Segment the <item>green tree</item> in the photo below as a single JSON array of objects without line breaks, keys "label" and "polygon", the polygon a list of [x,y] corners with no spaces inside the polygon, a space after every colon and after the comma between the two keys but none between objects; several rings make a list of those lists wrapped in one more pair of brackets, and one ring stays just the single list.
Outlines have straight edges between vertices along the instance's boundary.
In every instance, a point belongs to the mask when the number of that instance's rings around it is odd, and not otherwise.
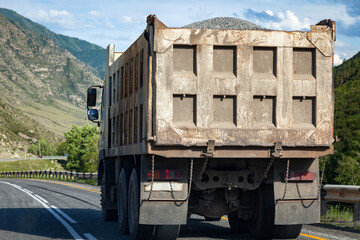
[{"label": "green tree", "polygon": [[31,144],[29,147],[28,152],[33,154],[36,155],[41,156],[39,155],[48,156],[55,155],[57,151],[55,145],[54,145],[43,138],[42,138],[38,141],[40,141],[40,150],[41,152],[39,154],[39,142]]},{"label": "green tree", "polygon": [[339,166],[336,170],[337,174],[338,174],[335,178],[335,180],[341,184],[350,185],[359,185],[360,183],[360,167],[359,163],[356,158],[357,157],[351,157],[346,155],[345,154],[339,162]]},{"label": "green tree", "polygon": [[84,167],[83,171],[86,172],[96,172],[98,168],[98,143],[99,137],[97,134],[90,143],[88,147],[88,151],[81,157],[82,162],[84,162]]},{"label": "green tree", "polygon": [[74,125],[69,132],[64,133],[66,147],[62,146],[66,150],[69,155],[67,161],[66,168],[69,169],[75,170],[79,172],[92,171],[96,171],[97,167],[97,159],[98,144],[97,146],[98,138],[98,128],[95,126],[86,125],[82,127],[76,126]]}]

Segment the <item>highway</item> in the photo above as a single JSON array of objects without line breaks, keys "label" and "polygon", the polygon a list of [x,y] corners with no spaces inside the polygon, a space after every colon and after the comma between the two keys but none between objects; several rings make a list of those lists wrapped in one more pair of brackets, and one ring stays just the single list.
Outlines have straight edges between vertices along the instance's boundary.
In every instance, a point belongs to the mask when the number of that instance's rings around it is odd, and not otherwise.
[{"label": "highway", "polygon": [[[18,179],[0,179],[0,239],[13,240],[66,239],[109,239],[129,240],[129,237],[120,235],[115,222],[103,222],[101,218],[100,195],[99,187],[90,185],[44,180]],[[210,222],[204,221],[202,217],[193,215],[188,221],[188,225],[182,226],[178,240],[207,240],[214,239],[218,240],[223,239],[229,240],[234,239],[252,239],[249,234],[232,234],[225,216],[220,222]],[[360,239],[360,234],[347,231],[343,231],[321,225],[313,226],[308,225],[303,227],[302,232],[298,239],[304,240],[319,239],[317,240],[332,239],[337,240],[356,239]]]}]

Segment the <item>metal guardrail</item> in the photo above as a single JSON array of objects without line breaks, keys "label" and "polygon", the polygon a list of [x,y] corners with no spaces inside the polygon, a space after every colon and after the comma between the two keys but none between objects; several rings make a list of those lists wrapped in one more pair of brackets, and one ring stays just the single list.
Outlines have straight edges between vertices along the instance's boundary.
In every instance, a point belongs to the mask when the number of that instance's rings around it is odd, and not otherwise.
[{"label": "metal guardrail", "polygon": [[360,221],[360,186],[344,185],[333,185],[327,184],[322,186],[322,192],[321,211],[321,215],[325,215],[326,214],[327,206],[327,202],[330,201],[335,202],[354,203],[354,210],[353,221],[356,222]]},{"label": "metal guardrail", "polygon": [[325,197],[324,195],[324,200],[329,201],[343,202],[352,203],[360,203],[360,186],[344,185],[323,185],[322,189],[327,192],[326,193]]},{"label": "metal guardrail", "polygon": [[33,178],[31,177],[38,178],[36,177],[43,178],[65,179],[72,180],[83,180],[92,179],[97,182],[98,174],[96,173],[83,173],[68,171],[46,171],[48,170],[42,171],[38,170],[36,171],[16,171],[0,172],[0,178],[12,177],[21,178]]}]

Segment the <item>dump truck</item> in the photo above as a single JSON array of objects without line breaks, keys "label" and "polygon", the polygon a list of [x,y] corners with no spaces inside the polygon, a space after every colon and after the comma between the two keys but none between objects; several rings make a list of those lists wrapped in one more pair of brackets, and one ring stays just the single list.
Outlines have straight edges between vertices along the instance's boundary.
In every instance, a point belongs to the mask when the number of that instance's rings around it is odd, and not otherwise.
[{"label": "dump truck", "polygon": [[[235,29],[169,28],[154,15],[148,15],[146,28],[136,41],[124,52],[116,52],[113,43],[107,47],[106,74],[104,84],[88,87],[88,118],[100,126],[98,177],[101,188],[102,217],[106,221],[118,221],[119,234],[130,234],[131,239],[176,239],[180,228],[192,214],[204,216],[206,220],[219,220],[227,215],[232,232],[251,232],[255,238],[296,238],[300,233],[303,224],[320,222],[320,199],[321,175],[318,158],[333,153],[334,94],[332,73],[335,36],[335,22],[326,19],[311,27],[310,31],[286,31]],[[101,97],[101,107],[95,100]]]}]

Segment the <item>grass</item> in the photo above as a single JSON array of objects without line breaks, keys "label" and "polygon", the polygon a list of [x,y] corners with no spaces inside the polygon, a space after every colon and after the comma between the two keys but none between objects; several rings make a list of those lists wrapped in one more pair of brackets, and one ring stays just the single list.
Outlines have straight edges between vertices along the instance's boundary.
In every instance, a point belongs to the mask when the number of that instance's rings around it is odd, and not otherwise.
[{"label": "grass", "polygon": [[85,109],[82,109],[65,101],[54,99],[52,104],[34,103],[36,102],[31,103],[31,106],[17,106],[19,110],[25,113],[31,118],[42,125],[47,129],[53,132],[58,136],[63,136],[64,132],[69,131],[73,125],[83,125],[88,123]]},{"label": "grass", "polygon": [[62,164],[63,164],[64,160],[52,160],[42,159],[38,159],[36,160],[24,160],[14,161],[4,162],[0,162],[0,172],[13,171],[23,171],[42,170],[63,171],[65,171],[65,170]]},{"label": "grass", "polygon": [[[40,170],[44,171],[45,170],[50,171],[48,170],[55,171],[66,171],[63,166],[65,165],[65,160],[57,160],[39,159],[34,160],[23,160],[7,162],[0,162],[0,172],[17,171],[33,171]],[[62,176],[64,178],[51,177],[53,178],[47,177],[36,177],[32,176],[31,179],[55,180],[70,182],[83,183],[93,185],[97,185],[97,181],[93,179],[66,179],[66,177]],[[19,178],[18,176],[13,178]]]},{"label": "grass", "polygon": [[321,221],[322,223],[331,225],[339,227],[343,229],[348,229],[358,231],[360,230],[360,225],[354,222],[353,221],[353,208],[343,203],[337,203],[339,204],[329,206],[327,210],[327,211],[326,215],[321,217]]},{"label": "grass", "polygon": [[326,221],[324,220],[335,222],[352,222],[353,220],[353,209],[347,206],[342,206],[339,204],[335,204],[337,205],[332,205],[329,207],[325,216],[323,216],[323,220]]}]

